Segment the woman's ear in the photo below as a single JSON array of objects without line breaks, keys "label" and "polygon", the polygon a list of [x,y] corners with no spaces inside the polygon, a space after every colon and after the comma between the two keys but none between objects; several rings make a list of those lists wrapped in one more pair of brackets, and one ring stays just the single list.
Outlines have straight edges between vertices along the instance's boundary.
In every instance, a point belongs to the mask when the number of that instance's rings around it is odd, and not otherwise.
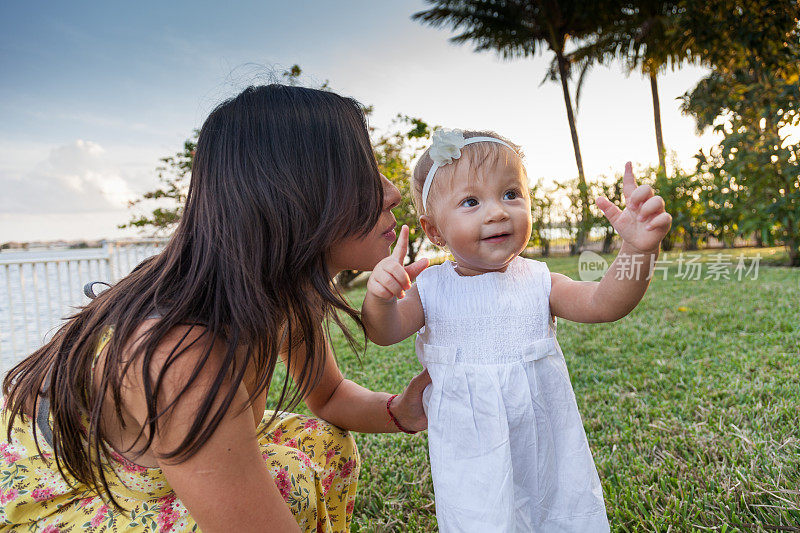
[{"label": "woman's ear", "polygon": [[431,218],[427,215],[422,215],[420,218],[420,223],[424,232],[430,241],[434,244],[441,247],[445,246],[446,242]]}]

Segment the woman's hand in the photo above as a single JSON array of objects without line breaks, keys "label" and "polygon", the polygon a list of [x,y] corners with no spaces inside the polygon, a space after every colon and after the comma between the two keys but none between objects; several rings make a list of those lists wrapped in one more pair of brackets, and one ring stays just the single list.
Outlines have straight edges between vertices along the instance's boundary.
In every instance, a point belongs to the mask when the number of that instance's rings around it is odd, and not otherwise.
[{"label": "woman's hand", "polygon": [[391,412],[395,417],[403,428],[409,431],[419,431],[427,429],[428,422],[423,407],[422,396],[425,389],[432,381],[426,369],[411,380],[404,392],[393,399],[389,407]]},{"label": "woman's hand", "polygon": [[625,209],[621,210],[605,197],[599,197],[596,201],[597,205],[624,241],[638,252],[645,253],[651,253],[658,250],[659,245],[670,228],[672,219],[671,215],[664,210],[664,201],[660,196],[654,195],[653,189],[648,185],[637,185],[633,175],[631,163],[627,161],[623,178],[623,191],[626,203]]}]

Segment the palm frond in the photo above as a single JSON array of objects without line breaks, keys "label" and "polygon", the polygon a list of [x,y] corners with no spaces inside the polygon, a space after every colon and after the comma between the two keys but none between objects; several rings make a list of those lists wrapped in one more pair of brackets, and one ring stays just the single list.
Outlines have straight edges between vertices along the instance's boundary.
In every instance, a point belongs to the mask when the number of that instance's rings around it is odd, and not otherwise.
[{"label": "palm frond", "polygon": [[449,39],[454,44],[472,43],[475,51],[495,51],[505,59],[534,55],[543,44],[554,50],[560,50],[568,33],[581,33],[581,28],[561,28],[563,24],[561,14],[552,6],[553,2],[513,0],[426,0],[432,8],[413,14],[411,19],[436,28],[448,28],[457,34]]}]

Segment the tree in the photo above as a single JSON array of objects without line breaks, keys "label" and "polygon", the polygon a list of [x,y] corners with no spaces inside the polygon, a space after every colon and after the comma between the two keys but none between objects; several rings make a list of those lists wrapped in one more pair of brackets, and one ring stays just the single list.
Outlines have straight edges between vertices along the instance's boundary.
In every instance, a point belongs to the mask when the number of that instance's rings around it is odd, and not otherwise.
[{"label": "tree", "polygon": [[680,239],[684,250],[697,250],[699,238],[707,233],[708,229],[705,217],[705,203],[700,199],[701,187],[701,182],[697,173],[689,173],[682,171],[678,164],[672,163],[673,173],[669,175],[659,169],[653,168],[645,172],[651,176],[651,184],[658,195],[662,197],[665,203],[665,210],[673,216],[672,226],[662,242],[662,249],[669,252]]},{"label": "tree", "polygon": [[156,189],[144,193],[142,197],[128,203],[130,209],[147,200],[155,201],[159,205],[153,209],[150,214],[132,216],[128,223],[119,225],[118,228],[136,228],[145,231],[149,228],[151,236],[164,236],[170,234],[181,217],[188,190],[189,180],[199,131],[195,130],[192,136],[184,142],[183,149],[172,156],[165,157],[160,160],[162,164],[156,169],[158,180],[160,184]]},{"label": "tree", "polygon": [[589,199],[574,114],[568,83],[568,66],[566,56],[566,47],[569,39],[578,40],[596,31],[599,23],[598,14],[603,12],[604,2],[587,3],[575,0],[425,0],[433,8],[413,14],[412,19],[438,28],[444,26],[462,32],[449,40],[457,44],[473,42],[475,51],[493,50],[506,59],[532,56],[544,46],[554,52],[563,94],[578,173],[581,214],[573,252],[578,252],[583,245],[590,226]]},{"label": "tree", "polygon": [[[591,184],[592,192],[593,197],[603,196],[607,198],[621,209],[624,209],[625,201],[623,190],[622,174],[617,174],[613,180],[601,180]],[[613,239],[616,234],[616,231],[608,219],[599,210],[596,206],[593,206],[594,227],[598,226],[603,229],[602,253],[611,253],[613,246]]]},{"label": "tree", "polygon": [[698,154],[699,200],[704,207],[704,213],[703,217],[708,233],[721,242],[723,248],[733,247],[733,241],[737,235],[741,235],[741,228],[743,217],[743,211],[740,199],[742,188],[737,179],[728,172],[723,163],[721,150],[712,148],[713,156],[702,153]]},{"label": "tree", "polygon": [[[579,65],[581,73],[576,90],[576,96],[580,93],[586,70],[594,63],[600,64],[617,58],[622,59],[629,74],[637,70],[649,78],[653,105],[654,121],[659,167],[666,171],[666,150],[664,146],[657,76],[667,67],[676,68],[686,61],[695,61],[696,57],[686,45],[682,37],[680,24],[686,21],[678,15],[683,11],[681,1],[641,0],[635,2],[620,2],[610,5],[597,31],[584,40],[579,48],[567,55],[568,65]],[[551,73],[558,67],[554,64],[551,67]]]},{"label": "tree", "polygon": [[[556,182],[554,191],[556,200],[553,204],[553,211],[557,221],[556,226],[566,231],[569,239],[569,246],[570,254],[574,254],[579,249],[578,242],[582,231],[586,231],[581,247],[585,246],[588,240],[591,229],[598,223],[597,217],[592,205],[583,202],[583,189],[580,181],[577,177]],[[588,194],[595,186],[590,182],[585,189]]]},{"label": "tree", "polygon": [[542,256],[547,257],[550,255],[550,248],[555,222],[554,214],[556,206],[553,200],[553,196],[558,188],[545,188],[543,181],[540,179],[530,187],[532,223],[532,229],[531,238],[529,242],[530,245],[539,245],[542,250]]},{"label": "tree", "polygon": [[683,97],[682,110],[695,118],[699,132],[711,127],[724,137],[719,146],[708,153],[699,153],[698,169],[736,184],[736,190],[744,205],[743,226],[753,231],[758,224],[762,238],[776,232],[786,247],[791,266],[800,266],[800,140],[790,138],[790,130],[800,125],[800,7],[796,2],[712,0],[711,2],[694,5],[695,17],[704,21],[697,29],[693,39],[708,52],[703,56],[715,69]]},{"label": "tree", "polygon": [[[561,216],[558,224],[567,230],[572,240],[576,239],[580,222],[575,214],[581,211],[570,208],[576,205],[580,205],[581,199],[579,183],[577,179],[563,181],[556,184],[556,190],[567,203],[561,203]],[[604,177],[588,183],[588,190],[592,199],[603,195],[622,209],[625,204],[622,186],[622,175],[618,174],[612,179]],[[589,229],[594,230],[600,230],[599,236],[602,240],[602,253],[608,253],[612,250],[614,238],[616,231],[608,220],[594,203],[590,208]]]},{"label": "tree", "polygon": [[401,194],[400,204],[394,209],[394,213],[400,227],[404,224],[409,226],[408,263],[415,261],[424,241],[425,235],[418,223],[418,214],[412,200],[411,185],[412,162],[424,147],[420,141],[429,139],[432,131],[431,127],[421,119],[402,115],[397,115],[388,132],[378,137],[373,140],[373,147],[380,172],[398,188]]}]

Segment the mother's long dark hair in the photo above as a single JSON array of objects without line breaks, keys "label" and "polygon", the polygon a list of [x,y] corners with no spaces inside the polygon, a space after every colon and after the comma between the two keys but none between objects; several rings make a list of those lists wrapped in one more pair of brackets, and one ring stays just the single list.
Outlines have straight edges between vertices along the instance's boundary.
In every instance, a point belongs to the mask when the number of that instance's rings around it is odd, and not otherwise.
[{"label": "mother's long dark hair", "polygon": [[[109,392],[119,424],[124,425],[120,387],[134,360],[139,361],[149,417],[139,433],[139,453],[150,447],[158,425],[169,406],[157,404],[163,376],[172,362],[186,351],[173,349],[154,380],[149,368],[157,345],[174,326],[200,327],[208,350],[197,360],[182,392],[190,388],[218,339],[226,344],[227,352],[219,372],[186,437],[167,457],[182,461],[197,451],[215,430],[228,408],[248,366],[254,368],[256,387],[250,394],[250,402],[269,388],[283,339],[290,338],[287,364],[298,367],[300,377],[293,394],[285,378],[278,406],[292,405],[314,387],[322,371],[324,339],[321,326],[323,318],[340,324],[337,309],[363,324],[332,283],[325,254],[338,239],[368,234],[376,224],[383,205],[383,192],[362,109],[356,101],[325,91],[281,85],[250,87],[216,107],[200,130],[184,214],[163,252],[151,258],[73,315],[48,343],[13,368],[2,383],[9,417],[8,440],[14,420],[31,404],[35,413],[41,394],[51,402],[54,456],[60,471],[92,487],[115,503],[99,456],[110,456],[99,425],[104,401]],[[90,390],[93,359],[101,333],[110,326],[114,328],[100,381]],[[134,345],[133,332],[154,312],[162,318],[144,333],[135,353],[124,356],[122,347]],[[231,391],[214,410],[214,397],[225,378],[232,380]],[[296,339],[303,339],[307,355],[301,363],[292,347]],[[235,355],[238,346],[246,354],[243,360]],[[82,431],[88,418],[88,436]]]}]

